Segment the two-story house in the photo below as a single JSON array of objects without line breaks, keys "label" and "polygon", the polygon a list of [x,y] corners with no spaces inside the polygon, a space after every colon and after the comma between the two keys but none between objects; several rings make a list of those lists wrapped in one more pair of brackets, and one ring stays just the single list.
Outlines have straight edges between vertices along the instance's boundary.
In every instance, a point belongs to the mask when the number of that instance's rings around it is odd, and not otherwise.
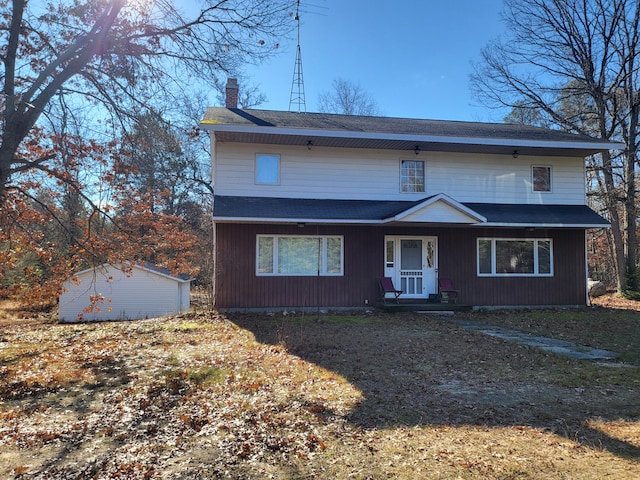
[{"label": "two-story house", "polygon": [[260,309],[320,307],[364,307],[380,300],[378,278],[391,277],[405,299],[426,299],[438,293],[438,277],[451,279],[459,291],[458,303],[475,306],[582,305],[587,304],[586,229],[608,227],[608,222],[586,206],[584,157],[620,146],[593,138],[521,125],[481,123],[237,109],[233,101],[237,92],[230,91],[226,108],[208,108],[201,125],[211,136],[216,269],[215,280],[216,307],[220,309]]}]

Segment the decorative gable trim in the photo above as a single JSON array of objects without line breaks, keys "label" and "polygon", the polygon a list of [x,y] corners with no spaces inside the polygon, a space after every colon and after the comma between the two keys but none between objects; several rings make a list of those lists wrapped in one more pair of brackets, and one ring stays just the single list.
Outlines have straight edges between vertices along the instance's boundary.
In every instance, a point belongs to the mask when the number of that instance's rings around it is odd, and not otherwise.
[{"label": "decorative gable trim", "polygon": [[384,220],[383,223],[394,222],[440,223],[457,224],[474,224],[487,222],[487,218],[481,215],[445,194],[438,194],[427,199],[412,207]]}]

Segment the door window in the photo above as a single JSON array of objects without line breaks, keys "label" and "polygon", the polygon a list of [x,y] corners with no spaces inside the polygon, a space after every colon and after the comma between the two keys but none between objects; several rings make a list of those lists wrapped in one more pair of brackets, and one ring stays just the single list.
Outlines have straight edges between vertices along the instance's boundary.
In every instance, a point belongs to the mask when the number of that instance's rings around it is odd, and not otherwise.
[{"label": "door window", "polygon": [[422,270],[422,242],[419,240],[401,240],[401,270]]}]

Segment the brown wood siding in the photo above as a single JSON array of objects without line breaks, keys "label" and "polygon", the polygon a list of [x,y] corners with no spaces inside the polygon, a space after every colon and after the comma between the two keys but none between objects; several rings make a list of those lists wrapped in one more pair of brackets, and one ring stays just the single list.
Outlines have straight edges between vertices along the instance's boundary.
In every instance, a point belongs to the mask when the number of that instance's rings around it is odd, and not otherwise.
[{"label": "brown wood siding", "polygon": [[[520,229],[504,229],[344,226],[307,226],[256,224],[217,224],[217,308],[340,307],[365,307],[365,301],[374,305],[379,299],[377,280],[383,273],[384,235],[438,236],[439,258],[439,276],[451,278],[460,292],[459,303],[480,306],[521,305],[585,305],[585,287],[584,230],[537,230],[530,232]],[[327,235],[344,235],[344,277],[291,277],[259,276],[255,274],[257,234]],[[476,273],[476,241],[477,237],[552,238],[554,251],[554,277],[478,277]]]},{"label": "brown wood siding", "polygon": [[[460,303],[478,306],[523,305],[586,305],[585,242],[584,230],[536,230],[532,232],[517,230],[474,229],[462,231],[447,238],[443,234],[440,238],[440,262],[439,276],[453,278],[456,287],[460,289]],[[554,277],[478,277],[476,253],[478,237],[523,238],[551,238],[553,242]]]}]

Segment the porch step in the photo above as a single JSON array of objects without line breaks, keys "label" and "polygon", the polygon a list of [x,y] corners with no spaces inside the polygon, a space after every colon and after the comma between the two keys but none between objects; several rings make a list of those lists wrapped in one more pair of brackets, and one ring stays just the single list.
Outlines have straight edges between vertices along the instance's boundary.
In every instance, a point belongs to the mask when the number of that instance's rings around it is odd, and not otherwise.
[{"label": "porch step", "polygon": [[472,306],[453,303],[445,303],[422,301],[424,302],[401,300],[399,303],[389,302],[385,303],[379,306],[383,311],[392,313],[395,312],[431,311],[468,311],[472,310]]}]

